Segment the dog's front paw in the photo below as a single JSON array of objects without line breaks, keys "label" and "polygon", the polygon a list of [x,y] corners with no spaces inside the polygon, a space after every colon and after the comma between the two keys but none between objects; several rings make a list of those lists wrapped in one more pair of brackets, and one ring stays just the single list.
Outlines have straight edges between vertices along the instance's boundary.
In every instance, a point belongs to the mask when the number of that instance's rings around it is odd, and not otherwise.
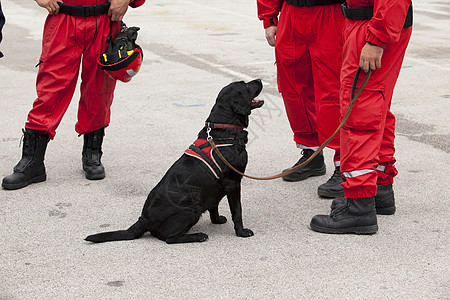
[{"label": "dog's front paw", "polygon": [[215,218],[211,218],[211,222],[214,224],[225,224],[227,222],[227,218],[224,216],[219,216]]},{"label": "dog's front paw", "polygon": [[253,231],[249,229],[243,228],[241,229],[236,229],[236,235],[240,237],[249,237],[254,235]]}]

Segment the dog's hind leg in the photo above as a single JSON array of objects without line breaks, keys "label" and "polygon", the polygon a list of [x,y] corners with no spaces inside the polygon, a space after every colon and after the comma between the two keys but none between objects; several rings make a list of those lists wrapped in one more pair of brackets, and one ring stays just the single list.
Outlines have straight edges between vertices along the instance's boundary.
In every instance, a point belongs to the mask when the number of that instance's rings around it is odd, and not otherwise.
[{"label": "dog's hind leg", "polygon": [[208,235],[204,233],[195,233],[191,234],[183,234],[178,236],[167,238],[166,241],[167,244],[184,243],[203,242],[207,240],[208,239]]},{"label": "dog's hind leg", "polygon": [[208,239],[208,235],[203,233],[199,233],[187,234],[191,227],[197,223],[199,219],[197,216],[188,214],[179,214],[173,216],[167,220],[166,220],[164,228],[160,230],[158,236],[166,237],[164,240],[169,244],[182,243],[203,242]]},{"label": "dog's hind leg", "polygon": [[219,215],[218,208],[218,206],[216,206],[215,208],[209,209],[210,219],[213,224],[223,224],[227,222],[227,218],[224,216]]}]

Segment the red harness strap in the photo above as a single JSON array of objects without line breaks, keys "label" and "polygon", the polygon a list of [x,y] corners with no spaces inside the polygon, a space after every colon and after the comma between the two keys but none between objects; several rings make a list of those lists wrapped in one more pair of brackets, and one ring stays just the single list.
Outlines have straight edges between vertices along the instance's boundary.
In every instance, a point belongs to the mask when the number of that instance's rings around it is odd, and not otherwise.
[{"label": "red harness strap", "polygon": [[[221,179],[222,171],[220,167],[217,163],[213,156],[213,150],[211,146],[206,139],[197,139],[189,148],[185,150],[185,154],[198,159],[204,163],[207,166],[217,179]],[[231,146],[234,144],[220,144],[216,147],[222,147]]]}]

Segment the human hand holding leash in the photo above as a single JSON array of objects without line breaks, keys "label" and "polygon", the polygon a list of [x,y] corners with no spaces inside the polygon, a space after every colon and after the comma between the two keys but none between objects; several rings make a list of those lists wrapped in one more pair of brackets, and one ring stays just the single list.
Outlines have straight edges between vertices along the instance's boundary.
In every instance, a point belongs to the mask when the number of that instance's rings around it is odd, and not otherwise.
[{"label": "human hand holding leash", "polygon": [[122,21],[123,17],[127,11],[130,0],[110,0],[111,5],[108,12],[108,16],[110,16],[112,22],[113,21]]},{"label": "human hand holding leash", "polygon": [[47,9],[50,15],[55,15],[59,13],[59,8],[58,1],[56,0],[35,0],[36,2],[39,6],[44,8]]},{"label": "human hand holding leash", "polygon": [[265,35],[269,45],[273,47],[275,46],[276,35],[277,27],[278,26],[270,26],[265,29]]},{"label": "human hand holding leash", "polygon": [[382,47],[375,45],[367,43],[364,46],[361,51],[359,66],[363,71],[367,73],[370,69],[374,72],[377,68],[381,68],[381,60],[384,50]]}]

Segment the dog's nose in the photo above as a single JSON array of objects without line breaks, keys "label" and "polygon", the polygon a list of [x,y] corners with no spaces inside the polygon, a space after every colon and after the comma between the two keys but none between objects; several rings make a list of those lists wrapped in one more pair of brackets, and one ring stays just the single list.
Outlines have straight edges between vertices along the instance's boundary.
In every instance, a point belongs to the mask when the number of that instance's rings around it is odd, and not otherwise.
[{"label": "dog's nose", "polygon": [[262,83],[261,79],[257,78],[259,79],[255,79],[247,83],[248,84],[253,83],[262,84]]}]

